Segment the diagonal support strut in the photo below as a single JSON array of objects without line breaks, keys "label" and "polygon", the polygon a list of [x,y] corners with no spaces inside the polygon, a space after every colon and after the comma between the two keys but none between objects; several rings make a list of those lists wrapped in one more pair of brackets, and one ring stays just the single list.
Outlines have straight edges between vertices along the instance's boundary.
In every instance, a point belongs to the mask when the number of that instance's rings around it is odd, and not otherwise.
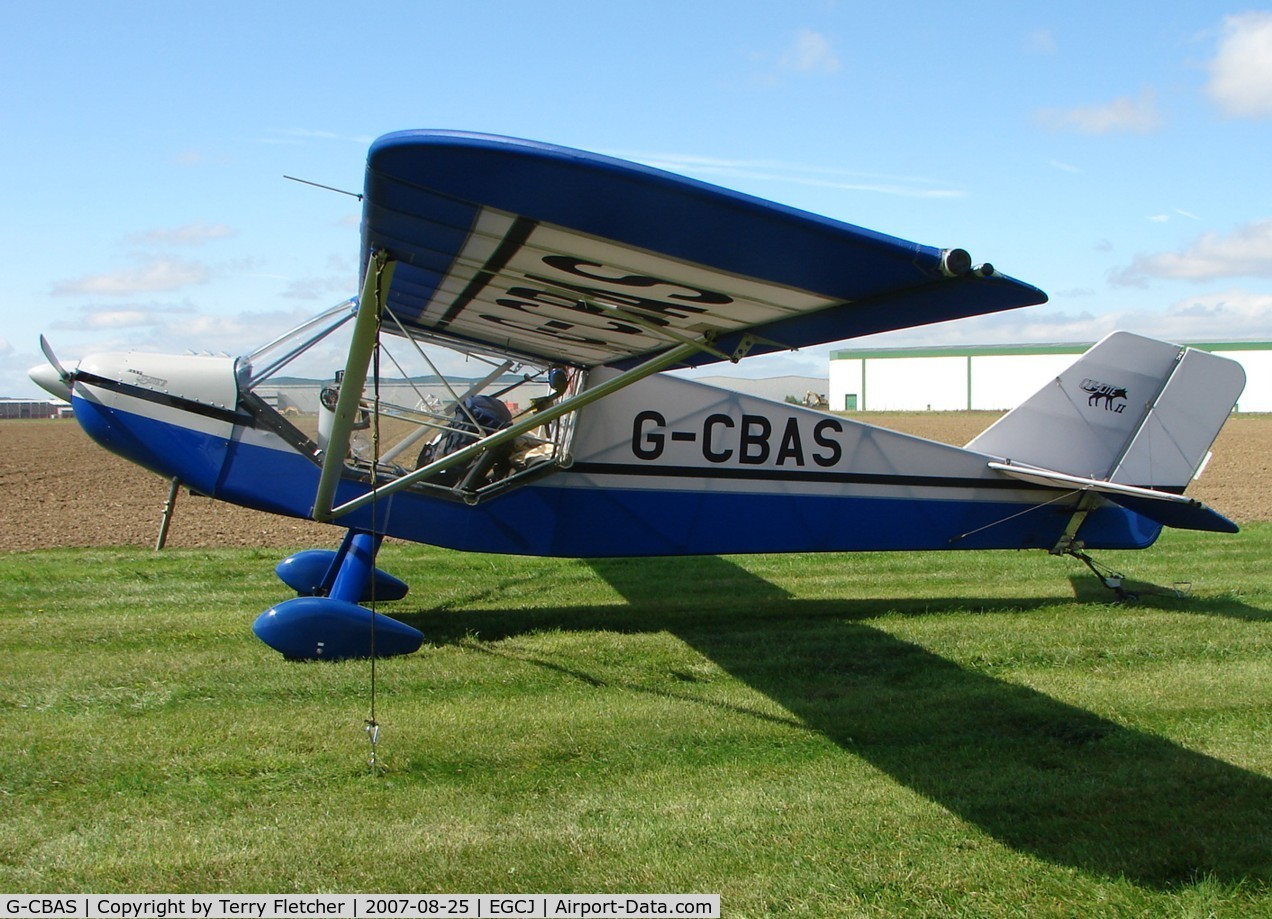
[{"label": "diagonal support strut", "polygon": [[333,517],[332,507],[337,486],[344,468],[349,442],[359,410],[371,356],[378,338],[380,317],[384,308],[396,263],[382,250],[373,254],[368,264],[336,409],[311,513],[314,520],[327,521]]}]

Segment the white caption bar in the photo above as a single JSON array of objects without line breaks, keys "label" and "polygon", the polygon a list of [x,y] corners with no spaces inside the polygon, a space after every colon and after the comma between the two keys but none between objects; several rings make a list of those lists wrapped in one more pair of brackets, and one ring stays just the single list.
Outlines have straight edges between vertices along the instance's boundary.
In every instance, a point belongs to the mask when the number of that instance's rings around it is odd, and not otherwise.
[{"label": "white caption bar", "polygon": [[73,895],[10,895],[0,898],[0,916],[12,919],[48,919],[53,916],[80,919],[291,919],[295,917],[336,917],[340,919],[406,919],[515,917],[519,919],[609,919],[613,917],[696,917],[700,919],[720,919],[720,896],[716,894],[568,894],[356,895],[79,894]]}]

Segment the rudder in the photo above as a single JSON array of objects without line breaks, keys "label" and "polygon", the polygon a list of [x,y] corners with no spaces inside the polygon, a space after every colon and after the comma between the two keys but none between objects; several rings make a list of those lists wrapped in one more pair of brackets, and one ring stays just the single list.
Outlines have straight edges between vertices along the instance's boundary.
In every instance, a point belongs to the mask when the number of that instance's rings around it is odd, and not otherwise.
[{"label": "rudder", "polygon": [[1126,332],[1113,332],[1090,349],[1069,368],[969,443],[966,448],[1021,464],[1083,477],[1180,494],[1197,471],[1245,385],[1245,375],[1239,363],[1206,352]]}]

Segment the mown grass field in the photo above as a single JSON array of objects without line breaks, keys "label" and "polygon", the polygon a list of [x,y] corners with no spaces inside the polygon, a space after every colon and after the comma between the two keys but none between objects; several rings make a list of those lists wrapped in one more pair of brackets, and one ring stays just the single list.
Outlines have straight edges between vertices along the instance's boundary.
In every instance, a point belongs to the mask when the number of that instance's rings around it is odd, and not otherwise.
[{"label": "mown grass field", "polygon": [[1133,578],[1140,602],[1119,606],[1076,561],[1032,553],[828,555],[581,562],[468,555],[390,543],[380,563],[412,584],[409,598],[382,608],[427,633],[421,652],[377,665],[378,768],[369,767],[370,665],[288,663],[250,635],[252,619],[287,593],[271,574],[277,550],[54,550],[6,555],[0,571],[0,889],[10,892],[519,892],[720,892],[725,916],[1272,916],[1272,524],[1255,524],[1236,537],[1170,533],[1151,551],[1098,555]]}]

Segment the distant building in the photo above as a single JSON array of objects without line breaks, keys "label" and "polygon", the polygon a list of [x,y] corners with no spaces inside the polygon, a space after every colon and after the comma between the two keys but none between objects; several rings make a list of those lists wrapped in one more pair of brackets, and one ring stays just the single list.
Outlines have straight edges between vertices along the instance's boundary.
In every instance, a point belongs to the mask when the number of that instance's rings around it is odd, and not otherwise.
[{"label": "distant building", "polygon": [[0,419],[41,419],[71,417],[72,413],[70,405],[59,400],[47,400],[0,399]]},{"label": "distant building", "polygon": [[745,378],[719,375],[715,376],[699,376],[691,377],[699,382],[752,396],[783,402],[793,402],[818,407],[828,392],[826,379],[791,375],[762,378]]},{"label": "distant building", "polygon": [[[1071,365],[1092,343],[1063,344],[837,350],[830,354],[829,385],[829,408],[840,411],[919,411],[1004,410],[1013,408]],[[1235,360],[1244,367],[1248,382],[1236,408],[1243,412],[1272,412],[1272,342],[1265,341],[1185,343],[1193,347]]]}]

